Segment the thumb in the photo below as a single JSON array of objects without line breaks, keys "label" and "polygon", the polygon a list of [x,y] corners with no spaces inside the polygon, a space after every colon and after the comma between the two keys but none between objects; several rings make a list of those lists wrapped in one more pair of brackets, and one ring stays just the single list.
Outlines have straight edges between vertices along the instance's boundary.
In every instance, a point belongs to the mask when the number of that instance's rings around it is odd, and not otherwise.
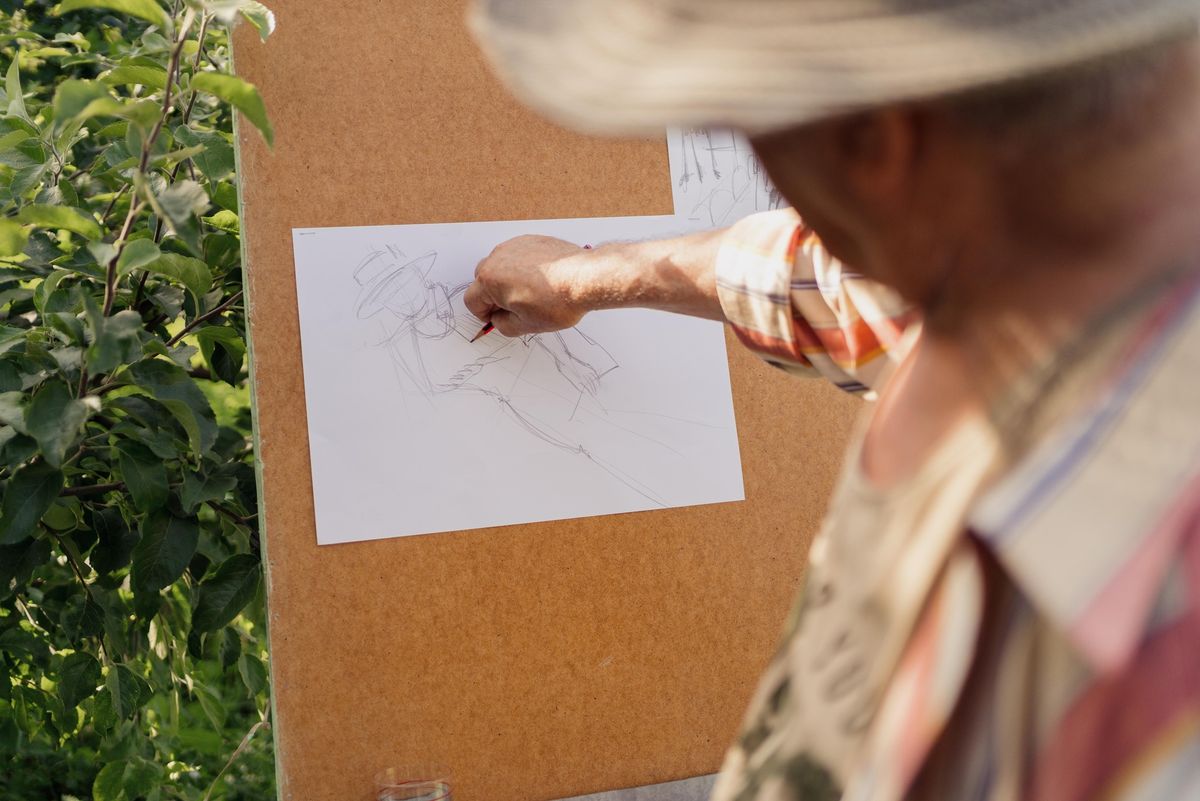
[{"label": "thumb", "polygon": [[519,316],[510,311],[497,308],[491,312],[489,322],[503,335],[507,337],[517,337],[530,333],[526,324]]}]

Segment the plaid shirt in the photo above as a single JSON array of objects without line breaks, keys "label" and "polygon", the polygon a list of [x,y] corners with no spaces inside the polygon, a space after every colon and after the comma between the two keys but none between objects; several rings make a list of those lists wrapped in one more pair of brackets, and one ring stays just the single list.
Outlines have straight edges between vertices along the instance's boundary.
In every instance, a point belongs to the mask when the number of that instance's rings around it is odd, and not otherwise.
[{"label": "plaid shirt", "polygon": [[[873,707],[849,770],[836,771],[795,738],[770,738],[771,729],[785,726],[778,709],[789,663],[777,654],[775,684],[763,686],[751,707],[743,736],[732,749],[715,796],[722,801],[760,799],[895,801],[905,798],[1056,801],[1200,799],[1200,291],[1193,285],[1165,299],[1138,323],[1105,379],[1097,401],[1054,428],[968,505],[956,537],[944,553]],[[796,374],[823,375],[850,392],[869,393],[903,349],[904,334],[917,318],[893,293],[842,268],[790,210],[748,217],[729,231],[718,261],[718,290],[724,310],[740,339],[772,364]],[[802,601],[784,638],[781,655],[794,644],[809,604]]]}]

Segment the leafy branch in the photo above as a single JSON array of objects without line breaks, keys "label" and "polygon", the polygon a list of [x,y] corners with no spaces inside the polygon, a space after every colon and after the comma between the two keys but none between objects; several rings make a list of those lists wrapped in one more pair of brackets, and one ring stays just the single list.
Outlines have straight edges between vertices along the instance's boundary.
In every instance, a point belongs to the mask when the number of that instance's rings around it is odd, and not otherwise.
[{"label": "leafy branch", "polygon": [[265,38],[274,25],[269,10],[250,0],[12,0],[0,8],[0,226],[0,655],[9,681],[0,680],[0,800],[67,796],[105,801],[237,801],[274,795],[267,704],[266,644],[246,374],[245,311],[232,126],[239,112],[271,143],[273,132],[257,89],[230,72],[230,28],[246,20]]},{"label": "leafy branch", "polygon": [[[188,8],[178,32],[175,44],[171,51],[167,72],[161,112],[148,136],[143,141],[137,167],[138,178],[144,178],[153,148],[173,107],[175,85],[177,80],[181,54],[187,41],[187,34],[196,17],[194,9]],[[115,296],[115,291],[118,262],[128,242],[128,235],[143,203],[135,200],[130,206],[117,238],[116,251],[107,264],[103,312],[104,316],[110,316]],[[138,182],[135,177],[135,189]]]}]

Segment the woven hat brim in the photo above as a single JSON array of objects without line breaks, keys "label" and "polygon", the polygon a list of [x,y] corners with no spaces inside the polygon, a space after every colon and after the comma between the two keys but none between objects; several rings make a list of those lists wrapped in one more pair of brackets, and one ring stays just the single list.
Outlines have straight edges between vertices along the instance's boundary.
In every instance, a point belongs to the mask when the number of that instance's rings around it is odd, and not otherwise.
[{"label": "woven hat brim", "polygon": [[551,118],[577,129],[606,134],[647,134],[671,126],[729,125],[756,134],[885,104],[940,96],[1057,71],[1173,38],[1196,35],[1200,21],[1200,0],[476,0],[468,17],[471,29],[501,77],[520,99]]}]

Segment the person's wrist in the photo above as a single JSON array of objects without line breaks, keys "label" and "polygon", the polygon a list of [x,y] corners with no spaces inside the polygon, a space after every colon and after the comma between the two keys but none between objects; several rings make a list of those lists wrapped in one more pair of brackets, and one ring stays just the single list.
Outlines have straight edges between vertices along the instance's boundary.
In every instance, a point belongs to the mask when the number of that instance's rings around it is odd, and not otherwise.
[{"label": "person's wrist", "polygon": [[606,284],[604,277],[604,256],[599,250],[581,249],[578,253],[562,258],[555,263],[551,271],[550,280],[558,295],[567,306],[582,313],[605,308]]}]

